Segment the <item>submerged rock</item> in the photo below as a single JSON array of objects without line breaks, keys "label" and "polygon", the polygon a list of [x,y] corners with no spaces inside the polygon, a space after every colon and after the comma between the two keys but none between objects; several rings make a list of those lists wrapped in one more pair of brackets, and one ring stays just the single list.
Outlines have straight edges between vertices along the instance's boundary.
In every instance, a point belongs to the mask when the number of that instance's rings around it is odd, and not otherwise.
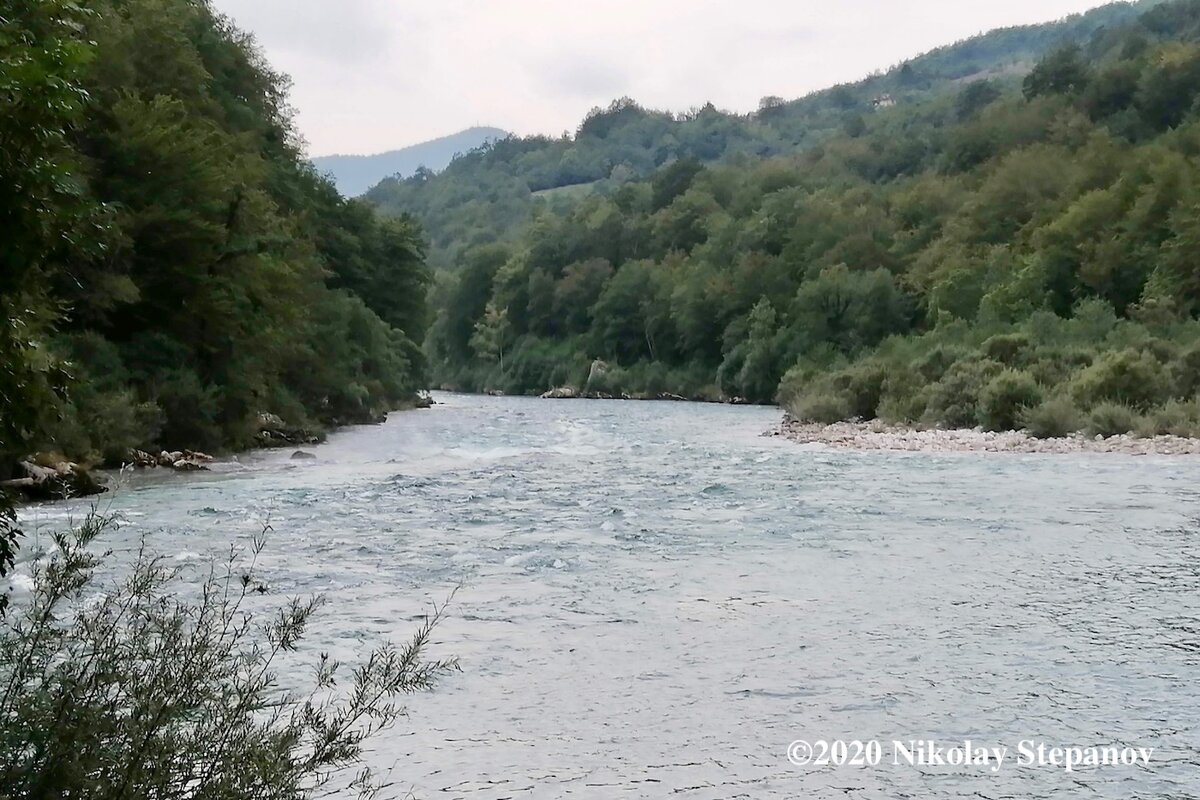
[{"label": "submerged rock", "polygon": [[291,454],[291,459],[296,460],[309,460],[316,459],[317,455],[301,450],[297,450]]}]

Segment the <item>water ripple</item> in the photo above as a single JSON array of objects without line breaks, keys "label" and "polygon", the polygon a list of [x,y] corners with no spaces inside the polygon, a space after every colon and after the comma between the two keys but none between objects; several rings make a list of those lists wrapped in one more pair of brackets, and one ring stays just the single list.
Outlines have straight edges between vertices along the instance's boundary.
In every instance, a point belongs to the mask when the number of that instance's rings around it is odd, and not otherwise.
[{"label": "water ripple", "polygon": [[[238,467],[193,481],[142,475],[114,503],[128,523],[108,544],[127,557],[146,534],[154,548],[188,565],[225,552],[232,539],[246,540],[269,514],[274,531],[265,566],[275,593],[323,591],[333,601],[311,635],[306,653],[354,654],[381,637],[406,638],[415,614],[463,583],[436,643],[439,653],[459,655],[464,671],[412,702],[409,726],[384,736],[371,756],[422,797],[772,798],[815,797],[1194,797],[1200,795],[1200,530],[1196,522],[1200,461],[1123,457],[822,452],[759,436],[779,419],[772,409],[644,403],[562,402],[445,395],[431,411],[397,414],[382,427],[347,430],[313,451],[319,458],[297,466],[283,452],[244,455]],[[787,743],[804,738],[962,740],[1012,745],[1025,738],[1080,745],[1117,743],[1157,748],[1151,767],[1064,772],[1048,768],[1015,768],[999,772],[900,767],[799,769],[785,761]],[[35,523],[61,524],[61,506],[31,511]]]}]

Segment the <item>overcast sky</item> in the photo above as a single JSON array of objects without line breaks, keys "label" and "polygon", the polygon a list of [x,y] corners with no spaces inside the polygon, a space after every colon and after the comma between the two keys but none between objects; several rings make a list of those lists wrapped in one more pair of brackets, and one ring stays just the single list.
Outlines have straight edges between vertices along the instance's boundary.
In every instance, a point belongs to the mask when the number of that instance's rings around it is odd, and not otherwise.
[{"label": "overcast sky", "polygon": [[750,111],[765,94],[791,98],[888,67],[918,53],[995,27],[1051,20],[1098,5],[1097,0],[580,0],[213,0],[216,7],[256,35],[273,65],[293,77],[292,101],[312,156],[336,153],[374,153],[420,142],[476,125],[491,125],[522,134],[573,131],[589,109],[625,94],[650,107],[681,111],[710,101],[721,108]]}]

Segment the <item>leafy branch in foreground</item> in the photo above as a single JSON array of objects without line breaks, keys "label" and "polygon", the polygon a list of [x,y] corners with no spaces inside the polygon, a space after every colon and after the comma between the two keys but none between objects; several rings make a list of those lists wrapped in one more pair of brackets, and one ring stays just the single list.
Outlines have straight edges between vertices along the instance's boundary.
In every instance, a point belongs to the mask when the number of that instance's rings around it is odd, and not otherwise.
[{"label": "leafy branch in foreground", "polygon": [[142,550],[127,577],[102,594],[93,575],[104,557],[89,548],[112,520],[93,513],[74,531],[54,535],[54,555],[34,568],[31,596],[12,605],[0,628],[0,785],[11,798],[90,797],[207,800],[233,798],[302,798],[354,791],[362,798],[376,795],[386,786],[361,764],[365,740],[406,714],[398,697],[431,688],[439,676],[458,667],[454,661],[426,660],[425,652],[446,605],[435,606],[406,645],[383,644],[353,671],[347,687],[339,687],[341,665],[323,653],[308,693],[297,694],[281,687],[276,672],[282,657],[295,651],[323,598],[292,599],[266,618],[250,609],[252,596],[266,590],[254,571],[269,525],[246,554],[232,548],[226,562],[212,566],[193,600],[178,568]]}]

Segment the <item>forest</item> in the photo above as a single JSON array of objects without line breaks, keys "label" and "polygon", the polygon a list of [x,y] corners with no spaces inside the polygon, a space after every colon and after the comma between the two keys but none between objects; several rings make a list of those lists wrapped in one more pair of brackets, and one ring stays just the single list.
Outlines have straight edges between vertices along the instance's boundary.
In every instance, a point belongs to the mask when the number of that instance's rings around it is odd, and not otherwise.
[{"label": "forest", "polygon": [[466,249],[496,241],[514,242],[535,210],[562,210],[578,198],[596,192],[609,194],[630,179],[642,179],[674,160],[691,158],[706,163],[755,160],[798,152],[858,127],[880,100],[908,105],[957,92],[963,83],[984,78],[1015,84],[1045,53],[1059,45],[1084,42],[1098,31],[1122,24],[1161,0],[1142,0],[1136,3],[1114,3],[1055,22],[996,30],[935,50],[854,83],[834,86],[794,100],[773,96],[762,97],[755,113],[738,114],[706,104],[681,112],[646,109],[630,98],[618,98],[605,108],[593,108],[574,133],[553,136],[508,137],[457,159],[442,171],[419,171],[413,176],[385,178],[366,195],[384,211],[411,214],[421,222],[429,240],[429,261],[432,267],[454,269]]},{"label": "forest", "polygon": [[[456,159],[443,171],[384,180],[362,199],[345,199],[308,159],[288,101],[288,80],[267,63],[256,43],[204,0],[4,0],[0,28],[0,579],[0,668],[0,793],[7,797],[304,798],[410,791],[406,776],[355,770],[368,759],[469,786],[595,785],[594,774],[633,793],[679,780],[681,792],[716,783],[600,748],[568,753],[592,729],[608,744],[625,735],[656,763],[670,741],[645,739],[629,708],[689,732],[692,717],[671,718],[690,685],[779,704],[779,719],[794,712],[793,694],[752,688],[792,659],[798,684],[812,684],[811,652],[779,652],[795,576],[840,567],[802,601],[875,613],[889,591],[971,597],[983,585],[1023,635],[980,642],[970,629],[927,666],[952,678],[959,650],[988,654],[1048,689],[1018,713],[1080,714],[1079,730],[1128,717],[1130,738],[1159,730],[1141,706],[1070,705],[1081,668],[1123,659],[1121,679],[1176,699],[1191,673],[1185,561],[1195,549],[1182,526],[1188,483],[1149,459],[1096,476],[1089,463],[1021,461],[1015,470],[912,467],[901,492],[861,486],[896,481],[874,458],[829,470],[704,437],[727,417],[680,406],[691,428],[665,426],[658,404],[634,428],[614,428],[610,412],[576,426],[505,410],[508,400],[449,409],[422,448],[404,425],[358,432],[377,449],[357,460],[317,459],[300,490],[276,459],[259,480],[153,484],[121,507],[142,520],[116,539],[118,518],[66,509],[24,540],[10,488],[34,471],[127,465],[160,451],[228,452],[273,442],[313,441],[331,426],[378,421],[431,386],[474,392],[780,403],[800,421],[876,420],[911,427],[1025,429],[1035,436],[1200,433],[1200,0],[1122,2],[1046,25],[994,31],[795,101],[767,96],[750,115],[704,106],[677,115],[620,98],[562,137],[506,137]],[[426,655],[449,599],[414,617],[406,608],[420,582],[460,581],[464,565],[479,578],[451,641],[466,648],[480,683],[459,682],[426,738],[392,734],[397,751],[368,751],[366,741],[408,715],[404,700],[458,671],[458,661]],[[896,639],[842,624],[819,658],[846,662],[843,635],[876,648],[864,671],[817,693],[843,698],[845,685],[878,685],[927,642],[901,615]],[[268,520],[221,561],[222,539],[280,490],[296,532],[266,573]],[[562,685],[505,717],[511,737],[477,712],[509,705],[533,664]],[[1154,628],[1041,625],[1102,606],[1168,621]],[[942,708],[950,721],[979,709],[954,693],[909,698],[918,725]],[[596,627],[637,618],[659,626],[588,651]],[[413,622],[417,631],[343,666],[336,656]],[[789,778],[751,752],[755,773],[721,785],[778,787]],[[348,605],[300,651],[326,589]],[[733,648],[689,659],[700,629]],[[1049,475],[1021,516],[1001,503]],[[1156,570],[1126,562],[1132,540],[1149,542]],[[713,614],[694,615],[697,581],[716,588]],[[839,593],[846,576],[880,584],[879,596]],[[949,499],[982,500],[957,517],[930,516]],[[975,554],[996,551],[1024,571],[999,572]],[[499,742],[478,781],[468,773],[483,745]],[[1085,526],[1060,507],[1065,490],[1091,515]],[[715,763],[747,744],[711,737]],[[721,596],[743,582],[769,604]],[[797,501],[795,475],[809,471],[812,496]],[[625,704],[577,702],[596,687]],[[614,671],[613,654],[654,670]],[[853,528],[868,538],[802,537]],[[541,613],[546,600],[586,622]],[[573,769],[545,778],[559,751]],[[296,655],[315,656],[298,688]],[[879,550],[898,529],[913,545]],[[1092,560],[1063,558],[1085,541]]]},{"label": "forest", "polygon": [[366,203],[346,200],[308,163],[287,102],[288,79],[269,68],[253,41],[201,0],[15,0],[6,4],[0,31],[0,227],[6,238],[2,249],[0,362],[5,372],[0,401],[0,478],[32,452],[50,452],[85,462],[120,465],[132,448],[228,450],[254,444],[264,414],[298,430],[377,419],[388,410],[411,402],[426,380],[421,344],[428,322],[423,237],[409,218],[383,219]]},{"label": "forest", "polygon": [[[1057,24],[1057,31],[1086,35],[1058,39],[1025,71],[951,79],[953,59],[941,52],[943,72],[927,78],[916,59],[867,84],[909,83],[927,90],[872,104],[850,91],[837,130],[785,154],[757,154],[751,133],[769,126],[771,102],[750,121],[705,108],[681,122],[623,100],[588,117],[573,142],[635,138],[657,126],[672,125],[680,148],[659,166],[621,162],[586,187],[542,188],[534,165],[561,142],[511,138],[458,160],[442,175],[417,176],[403,183],[415,197],[459,195],[456,220],[469,211],[475,220],[434,289],[436,316],[427,345],[436,382],[449,388],[531,394],[568,386],[574,393],[781,402],[800,418],[821,421],[862,418],[909,424],[1026,429],[1043,437],[1079,431],[1189,434],[1200,430],[1200,329],[1197,325],[1200,198],[1196,158],[1200,151],[1200,2],[1181,0],[1139,7],[1120,5]],[[482,179],[472,194],[465,177],[493,175],[502,164],[518,170],[537,195],[522,224],[504,196]],[[387,206],[421,217],[430,208],[416,203]],[[368,195],[378,201],[398,185],[386,182]]]}]

